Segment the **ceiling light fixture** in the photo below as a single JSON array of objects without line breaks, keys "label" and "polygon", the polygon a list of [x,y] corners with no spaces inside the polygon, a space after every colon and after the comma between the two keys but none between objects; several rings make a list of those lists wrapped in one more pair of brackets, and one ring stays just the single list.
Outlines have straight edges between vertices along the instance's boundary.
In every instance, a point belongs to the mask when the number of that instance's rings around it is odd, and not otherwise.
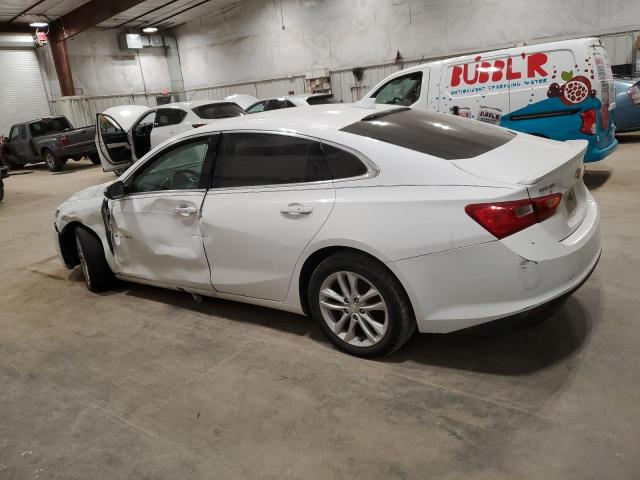
[{"label": "ceiling light fixture", "polygon": [[141,30],[145,33],[154,33],[158,31],[158,28],[154,27],[146,27]]},{"label": "ceiling light fixture", "polygon": [[32,22],[34,23],[30,23],[30,27],[37,28],[43,28],[48,26],[48,23],[44,22]]}]

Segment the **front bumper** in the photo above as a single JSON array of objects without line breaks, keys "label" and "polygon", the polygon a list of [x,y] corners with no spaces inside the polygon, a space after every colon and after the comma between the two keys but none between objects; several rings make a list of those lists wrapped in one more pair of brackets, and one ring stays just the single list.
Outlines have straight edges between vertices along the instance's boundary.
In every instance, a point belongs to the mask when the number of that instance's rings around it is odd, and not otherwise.
[{"label": "front bumper", "polygon": [[444,333],[462,329],[524,312],[536,308],[561,297],[578,288],[589,276],[598,262],[601,252],[601,241],[598,210],[595,202],[591,201],[585,218],[580,226],[568,237],[555,245],[558,251],[550,252],[548,259],[530,260],[517,254],[502,241],[495,241],[468,247],[393,262],[391,266],[403,283],[412,302],[419,332]]}]

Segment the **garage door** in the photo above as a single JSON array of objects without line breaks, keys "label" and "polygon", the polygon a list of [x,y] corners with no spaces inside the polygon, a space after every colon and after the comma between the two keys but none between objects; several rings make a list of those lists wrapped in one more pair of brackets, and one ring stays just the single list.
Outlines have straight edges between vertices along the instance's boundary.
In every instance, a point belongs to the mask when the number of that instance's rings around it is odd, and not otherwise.
[{"label": "garage door", "polygon": [[0,48],[0,134],[7,136],[11,125],[15,123],[51,115],[36,54],[34,49],[8,49]]}]

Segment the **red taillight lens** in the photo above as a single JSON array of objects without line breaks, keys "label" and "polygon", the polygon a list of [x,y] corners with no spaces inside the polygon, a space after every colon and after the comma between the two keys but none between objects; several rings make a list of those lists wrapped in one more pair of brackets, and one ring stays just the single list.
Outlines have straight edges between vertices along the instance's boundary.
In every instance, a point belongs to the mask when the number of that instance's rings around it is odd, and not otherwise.
[{"label": "red taillight lens", "polygon": [[562,198],[561,192],[532,199],[531,202],[536,215],[536,221],[541,222],[553,216],[561,202]]},{"label": "red taillight lens", "polygon": [[580,130],[583,134],[592,134],[590,135],[596,134],[596,113],[595,109],[590,109],[580,114],[582,120],[582,124]]},{"label": "red taillight lens", "polygon": [[193,123],[192,126],[194,128],[198,128],[206,125],[206,123]]},{"label": "red taillight lens", "polygon": [[627,93],[631,100],[634,105],[639,106],[640,106],[640,81],[632,86],[628,89]]},{"label": "red taillight lens", "polygon": [[70,145],[70,143],[69,139],[66,135],[62,135],[60,138],[60,143],[65,147]]},{"label": "red taillight lens", "polygon": [[562,199],[562,194],[558,193],[532,199],[527,199],[514,201],[476,204],[467,205],[465,209],[466,213],[490,233],[499,239],[506,237],[551,217],[556,211]]}]

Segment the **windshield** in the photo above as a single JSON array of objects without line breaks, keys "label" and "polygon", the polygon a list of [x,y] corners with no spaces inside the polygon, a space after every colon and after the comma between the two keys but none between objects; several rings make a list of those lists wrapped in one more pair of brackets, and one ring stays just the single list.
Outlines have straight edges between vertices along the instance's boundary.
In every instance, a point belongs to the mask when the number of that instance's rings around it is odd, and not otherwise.
[{"label": "windshield", "polygon": [[502,128],[448,114],[413,110],[405,107],[396,109],[379,111],[365,117],[360,121],[344,127],[342,131],[364,136],[448,160],[452,160],[476,157],[503,145],[515,137],[514,133]]},{"label": "windshield", "polygon": [[30,123],[29,126],[31,137],[36,137],[63,132],[72,128],[66,117],[54,117],[56,118],[45,119],[35,122]]},{"label": "windshield", "polygon": [[245,115],[246,113],[243,109],[236,104],[231,102],[227,103],[215,103],[196,107],[192,109],[201,119],[218,119],[234,117]]}]

